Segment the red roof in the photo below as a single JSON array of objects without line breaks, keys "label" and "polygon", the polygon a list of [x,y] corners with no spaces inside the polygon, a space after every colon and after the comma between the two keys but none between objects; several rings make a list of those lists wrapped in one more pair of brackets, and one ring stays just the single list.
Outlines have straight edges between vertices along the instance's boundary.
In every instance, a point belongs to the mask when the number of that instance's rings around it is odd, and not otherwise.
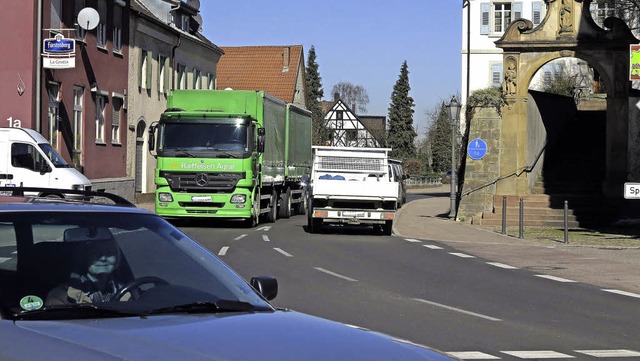
[{"label": "red roof", "polygon": [[[217,65],[217,89],[231,88],[235,90],[262,90],[289,103],[293,103],[297,80],[299,66],[304,66],[302,45],[286,45],[284,46],[254,46],[232,47],[221,47],[224,52]],[[302,77],[304,77],[304,68],[302,68]]]}]

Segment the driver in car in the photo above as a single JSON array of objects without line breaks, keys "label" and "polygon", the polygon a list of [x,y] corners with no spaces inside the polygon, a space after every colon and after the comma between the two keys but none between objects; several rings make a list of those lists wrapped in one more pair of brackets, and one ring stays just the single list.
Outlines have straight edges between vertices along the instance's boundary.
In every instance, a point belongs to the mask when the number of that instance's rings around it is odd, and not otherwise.
[{"label": "driver in car", "polygon": [[113,241],[96,241],[94,242],[88,242],[80,247],[78,254],[75,255],[80,267],[78,273],[72,272],[66,282],[56,287],[48,293],[45,304],[50,305],[55,305],[85,303],[96,303],[109,301],[123,285],[116,281],[113,276],[113,271],[118,267],[120,256],[117,244]]}]

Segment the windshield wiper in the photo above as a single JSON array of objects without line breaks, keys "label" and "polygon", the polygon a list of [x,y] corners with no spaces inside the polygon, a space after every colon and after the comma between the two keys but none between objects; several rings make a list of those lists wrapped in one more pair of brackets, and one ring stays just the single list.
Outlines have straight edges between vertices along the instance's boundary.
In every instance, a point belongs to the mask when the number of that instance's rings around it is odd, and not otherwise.
[{"label": "windshield wiper", "polygon": [[197,157],[196,156],[185,149],[179,148],[181,149],[175,149],[175,155],[179,157],[183,157],[185,156],[193,158]]},{"label": "windshield wiper", "polygon": [[208,313],[231,312],[246,312],[261,311],[266,309],[259,308],[247,302],[228,300],[220,300],[215,302],[203,301],[166,307],[155,309],[150,311],[150,314],[177,313]]},{"label": "windshield wiper", "polygon": [[14,320],[21,320],[50,319],[75,319],[98,318],[120,317],[141,316],[139,317],[147,316],[148,313],[139,312],[107,307],[89,303],[83,303],[79,304],[47,306],[37,310],[20,312],[14,314]]},{"label": "windshield wiper", "polygon": [[211,148],[209,149],[218,152],[220,152],[227,156],[228,157],[233,158],[237,158],[237,156],[229,152],[228,150],[219,148]]}]

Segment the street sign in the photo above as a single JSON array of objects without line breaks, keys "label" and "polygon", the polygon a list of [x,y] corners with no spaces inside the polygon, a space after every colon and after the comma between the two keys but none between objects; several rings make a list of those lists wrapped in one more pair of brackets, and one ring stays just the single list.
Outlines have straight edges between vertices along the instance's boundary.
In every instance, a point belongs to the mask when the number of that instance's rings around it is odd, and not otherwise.
[{"label": "street sign", "polygon": [[624,185],[624,198],[627,199],[640,199],[640,183],[634,183],[626,182]]},{"label": "street sign", "polygon": [[477,160],[481,159],[486,155],[488,147],[485,141],[477,138],[470,141],[468,147],[468,155],[473,159]]}]

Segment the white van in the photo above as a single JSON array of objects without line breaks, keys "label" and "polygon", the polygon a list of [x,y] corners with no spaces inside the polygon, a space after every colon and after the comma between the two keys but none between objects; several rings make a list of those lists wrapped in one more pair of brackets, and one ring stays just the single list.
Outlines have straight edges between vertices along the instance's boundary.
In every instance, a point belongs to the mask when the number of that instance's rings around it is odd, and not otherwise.
[{"label": "white van", "polygon": [[[91,190],[91,182],[81,173],[72,167],[63,159],[43,136],[34,130],[22,128],[0,128],[0,186],[12,186],[35,187],[53,188],[79,190]],[[64,197],[63,193],[56,196]]]}]

